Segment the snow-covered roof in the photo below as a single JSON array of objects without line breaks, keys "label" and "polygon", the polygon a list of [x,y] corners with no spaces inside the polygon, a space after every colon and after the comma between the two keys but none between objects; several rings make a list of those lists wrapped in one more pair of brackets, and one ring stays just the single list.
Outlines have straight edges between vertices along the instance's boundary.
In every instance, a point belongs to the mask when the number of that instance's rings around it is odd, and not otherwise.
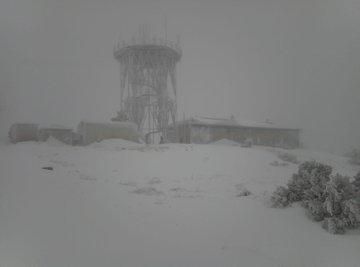
[{"label": "snow-covered roof", "polygon": [[103,121],[87,120],[81,120],[80,123],[92,124],[105,125],[110,125],[108,126],[115,125],[137,125],[133,122],[129,121]]},{"label": "snow-covered roof", "polygon": [[235,119],[219,118],[201,117],[195,116],[197,117],[194,117],[190,118],[189,122],[193,124],[197,124],[212,125],[231,126],[238,126],[238,124]]},{"label": "snow-covered roof", "polygon": [[297,128],[285,127],[280,126],[268,120],[264,122],[247,121],[247,120],[238,121],[234,118],[218,118],[204,117],[196,116],[191,118],[184,121],[180,121],[179,124],[188,123],[194,125],[220,126],[237,127],[261,128],[281,129],[298,130]]},{"label": "snow-covered roof", "polygon": [[72,130],[72,128],[70,127],[62,126],[64,125],[54,124],[42,123],[38,125],[39,127],[39,129],[48,129],[65,130]]}]

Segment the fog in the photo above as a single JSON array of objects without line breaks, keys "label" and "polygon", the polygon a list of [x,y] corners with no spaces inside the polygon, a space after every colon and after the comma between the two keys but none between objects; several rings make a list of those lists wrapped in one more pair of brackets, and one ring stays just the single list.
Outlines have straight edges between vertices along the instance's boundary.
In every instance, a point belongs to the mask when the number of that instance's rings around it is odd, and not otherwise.
[{"label": "fog", "polygon": [[81,119],[108,120],[119,110],[120,94],[120,79],[118,62],[112,56],[114,43],[118,40],[128,40],[137,33],[140,24],[150,25],[151,33],[173,40],[180,34],[183,54],[178,70],[178,117],[196,115],[226,117],[233,115],[238,119],[261,121],[269,119],[279,124],[302,129],[302,141],[305,146],[337,153],[342,153],[353,147],[359,147],[360,129],[358,117],[360,113],[360,2],[356,0],[286,0],[198,1],[152,0],[135,1],[93,0],[3,0],[0,4],[0,104],[1,135],[5,135],[11,123],[28,121],[68,125],[74,127]]}]

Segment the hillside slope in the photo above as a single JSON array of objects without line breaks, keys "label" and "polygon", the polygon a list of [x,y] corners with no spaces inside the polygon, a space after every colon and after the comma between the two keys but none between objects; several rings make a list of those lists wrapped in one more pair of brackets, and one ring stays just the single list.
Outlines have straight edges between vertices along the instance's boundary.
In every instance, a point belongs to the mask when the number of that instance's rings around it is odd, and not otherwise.
[{"label": "hillside slope", "polygon": [[[155,146],[146,146],[128,142],[109,140],[87,147],[69,147],[53,141],[39,144],[30,142],[13,145],[0,144],[0,266],[72,266],[76,267],[121,266],[128,267],[209,266],[252,266],[261,267],[282,266],[286,267],[323,266],[360,266],[360,232],[353,231],[343,236],[334,236],[321,229],[320,225],[309,220],[299,206],[283,209],[268,208],[267,198],[277,185],[285,184],[298,165],[290,163],[273,166],[274,160],[283,163],[276,155],[283,150],[258,147],[248,148],[226,145],[186,145],[174,144]],[[352,176],[356,171],[343,157],[304,150],[289,151],[301,161],[315,159],[335,166],[335,171]],[[252,194],[248,196],[238,196],[247,188]],[[54,170],[47,170],[42,168],[51,166]]]}]

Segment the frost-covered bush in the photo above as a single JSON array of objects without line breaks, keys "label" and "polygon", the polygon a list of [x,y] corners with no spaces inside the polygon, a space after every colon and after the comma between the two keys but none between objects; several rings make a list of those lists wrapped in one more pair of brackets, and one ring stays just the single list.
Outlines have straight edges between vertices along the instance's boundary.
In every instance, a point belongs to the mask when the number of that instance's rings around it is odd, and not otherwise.
[{"label": "frost-covered bush", "polygon": [[309,161],[301,164],[298,169],[298,173],[292,175],[292,179],[288,183],[288,187],[292,194],[292,198],[293,202],[300,201],[310,201],[315,200],[322,201],[324,197],[322,193],[325,187],[326,182],[330,180],[330,175],[332,171],[331,166],[326,165],[313,161]]},{"label": "frost-covered bush", "polygon": [[350,182],[350,178],[339,174],[331,175],[332,170],[331,166],[326,165],[313,161],[307,162],[300,165],[297,173],[293,175],[291,179],[288,183],[287,187],[278,187],[274,192],[271,198],[271,203],[273,207],[285,207],[294,202],[301,202],[303,207],[307,210],[308,216],[315,221],[322,221],[322,227],[331,233],[336,234],[344,233],[346,228],[354,228],[360,226],[360,172],[355,176],[353,182]]},{"label": "frost-covered bush", "polygon": [[282,160],[286,162],[295,163],[293,164],[298,164],[299,162],[296,156],[292,154],[285,152],[281,152],[283,153],[278,153],[278,157]]},{"label": "frost-covered bush", "polygon": [[242,184],[239,184],[235,185],[237,193],[236,194],[237,198],[238,197],[248,196],[251,195],[251,192]]},{"label": "frost-covered bush", "polygon": [[327,230],[329,233],[334,234],[344,234],[345,232],[345,227],[343,223],[338,218],[334,217],[335,218],[331,217],[329,218],[325,218],[322,222],[321,224],[323,229]]},{"label": "frost-covered bush", "polygon": [[305,162],[299,166],[298,173],[301,176],[305,178],[313,185],[319,184],[323,184],[328,181],[332,172],[332,168],[331,166],[316,162],[317,161],[307,161],[309,162]]},{"label": "frost-covered bush", "polygon": [[358,172],[354,177],[354,181],[352,183],[354,187],[355,191],[360,192],[360,172]]},{"label": "frost-covered bush", "polygon": [[347,228],[355,228],[360,227],[360,194],[356,197],[351,199],[344,202],[343,205],[343,209],[341,218],[344,224]]},{"label": "frost-covered bush", "polygon": [[325,187],[325,183],[330,179],[329,177],[332,170],[331,166],[325,165],[312,161],[310,162],[304,162],[299,166],[298,173],[294,174],[288,183],[287,188],[283,187],[278,187],[273,194],[271,199],[271,203],[273,207],[282,206],[286,206],[293,202],[304,201],[319,200],[323,199],[322,191]]},{"label": "frost-covered bush", "polygon": [[352,150],[345,155],[349,157],[349,162],[352,164],[360,165],[360,149],[354,149]]},{"label": "frost-covered bush", "polygon": [[324,206],[322,202],[318,200],[313,200],[309,201],[303,202],[303,206],[306,208],[307,214],[312,220],[317,221],[322,221],[325,217],[326,214]]},{"label": "frost-covered bush", "polygon": [[324,203],[327,213],[331,216],[338,216],[342,214],[344,201],[351,200],[354,196],[355,191],[353,187],[350,182],[350,178],[338,175],[333,176],[330,181],[326,185],[326,189],[325,187],[324,193],[326,196]]},{"label": "frost-covered bush", "polygon": [[336,234],[340,234],[344,233],[346,228],[356,228],[360,226],[360,198],[354,190],[354,186],[349,182],[349,178],[338,175],[335,175],[328,184],[326,190],[327,198],[324,204],[325,209],[327,213],[326,215],[327,217],[322,223],[322,227],[331,233]]},{"label": "frost-covered bush", "polygon": [[293,199],[292,197],[293,202],[300,201],[304,199],[304,192],[307,190],[311,188],[311,184],[310,184],[308,176],[301,175],[300,176],[298,172],[297,174],[293,174],[292,178],[287,184],[289,189],[293,194]]},{"label": "frost-covered bush", "polygon": [[285,186],[279,186],[274,192],[271,197],[270,202],[271,200],[271,206],[277,208],[284,208],[288,206],[291,202],[289,197],[289,193],[290,193],[289,189],[284,187]]}]

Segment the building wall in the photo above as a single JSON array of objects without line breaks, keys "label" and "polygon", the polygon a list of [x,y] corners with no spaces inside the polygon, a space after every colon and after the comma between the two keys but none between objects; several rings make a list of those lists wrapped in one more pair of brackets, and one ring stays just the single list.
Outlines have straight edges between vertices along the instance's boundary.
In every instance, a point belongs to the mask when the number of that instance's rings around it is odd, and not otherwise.
[{"label": "building wall", "polygon": [[67,144],[72,145],[73,143],[73,133],[72,129],[67,129],[49,128],[40,128],[38,132],[38,140],[44,142],[51,136],[60,141]]},{"label": "building wall", "polygon": [[107,139],[123,139],[131,141],[138,142],[140,138],[139,134],[136,130],[136,125],[132,123],[128,122],[106,123],[85,122],[81,122],[78,126],[78,133],[81,137],[81,142],[84,146],[94,142],[98,142]]},{"label": "building wall", "polygon": [[18,124],[13,124],[10,128],[8,135],[11,142],[14,143],[26,141],[37,141],[38,126],[37,124],[23,123],[16,123]]},{"label": "building wall", "polygon": [[191,125],[190,138],[191,143],[199,143],[201,144],[213,142],[222,139],[226,139],[233,140],[238,142],[242,142],[248,139],[252,140],[253,144],[259,145],[279,147],[294,148],[299,147],[299,130],[283,129],[259,128],[238,127],[222,126],[213,126]]},{"label": "building wall", "polygon": [[180,124],[182,125],[177,125],[177,127],[175,131],[174,127],[169,127],[167,131],[167,138],[166,142],[175,143],[191,143],[191,128],[189,124]]},{"label": "building wall", "polygon": [[212,129],[206,126],[191,126],[190,129],[190,142],[193,143],[201,143],[199,144],[209,143],[212,139],[213,141],[213,136]]}]

